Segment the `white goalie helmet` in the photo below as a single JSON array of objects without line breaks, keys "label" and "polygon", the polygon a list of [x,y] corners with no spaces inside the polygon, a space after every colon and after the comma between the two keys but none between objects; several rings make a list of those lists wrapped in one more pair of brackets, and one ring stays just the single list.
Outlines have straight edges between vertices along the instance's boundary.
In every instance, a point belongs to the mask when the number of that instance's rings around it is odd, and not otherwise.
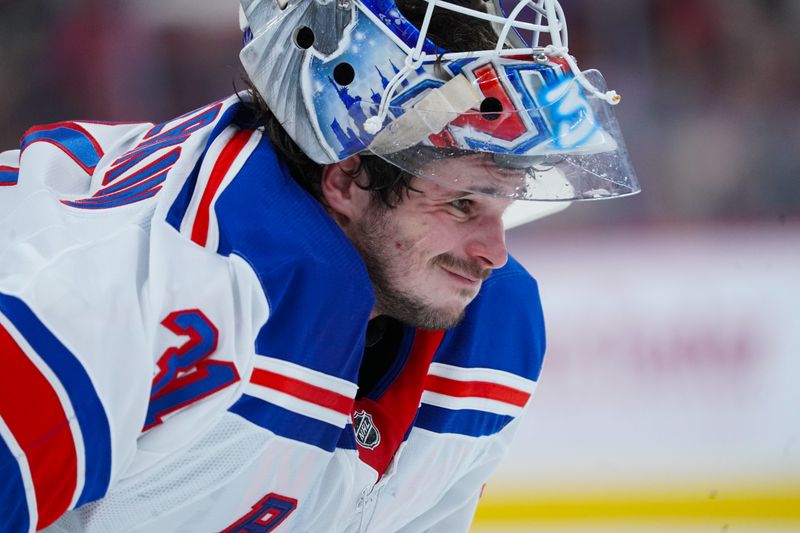
[{"label": "white goalie helmet", "polygon": [[[417,0],[424,14],[419,29],[404,16],[393,0],[241,0],[241,21],[246,43],[239,56],[252,82],[289,135],[311,159],[322,164],[338,162],[354,154],[373,153],[407,172],[461,190],[523,200],[541,200],[529,215],[559,211],[571,200],[612,198],[637,193],[640,189],[611,106],[620,100],[597,71],[581,72],[568,51],[568,33],[563,11],[557,0],[473,0],[487,12],[464,6],[464,1]],[[475,24],[490,24],[496,35],[495,47],[449,52],[427,38],[429,22],[439,15],[475,17]],[[465,176],[447,161],[455,157],[470,157],[481,171]]]}]

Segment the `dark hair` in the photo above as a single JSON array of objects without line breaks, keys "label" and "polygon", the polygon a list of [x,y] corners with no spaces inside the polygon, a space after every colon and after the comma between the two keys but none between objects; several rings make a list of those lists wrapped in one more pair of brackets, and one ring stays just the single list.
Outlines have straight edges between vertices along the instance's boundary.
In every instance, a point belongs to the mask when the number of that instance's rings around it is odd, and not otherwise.
[{"label": "dark hair", "polygon": [[[248,77],[244,75],[243,80],[250,95],[250,101],[243,101],[250,117],[245,127],[261,127],[272,143],[280,160],[285,164],[296,182],[324,205],[325,201],[321,188],[321,179],[324,166],[309,158],[286,132],[277,118],[267,106],[260,94]],[[431,20],[427,37],[443,49],[454,52],[494,48],[497,36],[489,23],[469,16],[449,11],[435,10]],[[376,156],[365,154],[360,157],[361,164],[352,174],[353,179],[364,170],[368,178],[367,184],[359,187],[374,193],[373,199],[389,207],[396,207],[411,190],[412,175]],[[396,5],[403,15],[418,28],[421,26],[428,4],[419,0],[396,0]],[[477,10],[485,11],[482,0],[449,0],[454,3]]]}]

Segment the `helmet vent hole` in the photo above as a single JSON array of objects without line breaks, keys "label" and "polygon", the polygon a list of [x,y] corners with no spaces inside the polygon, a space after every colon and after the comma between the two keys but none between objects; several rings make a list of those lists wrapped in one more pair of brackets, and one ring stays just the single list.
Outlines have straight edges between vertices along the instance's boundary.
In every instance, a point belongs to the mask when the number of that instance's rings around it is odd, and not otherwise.
[{"label": "helmet vent hole", "polygon": [[299,48],[304,49],[308,49],[312,47],[314,43],[315,39],[315,35],[312,29],[308,28],[310,27],[303,26],[296,31],[295,36],[295,43]]},{"label": "helmet vent hole", "polygon": [[499,99],[492,97],[482,100],[480,107],[480,111],[484,119],[493,121],[500,118],[500,114],[503,110],[503,106]]},{"label": "helmet vent hole", "polygon": [[355,69],[348,63],[344,62],[339,64],[334,68],[333,75],[334,80],[338,85],[346,86],[353,82],[355,75]]}]

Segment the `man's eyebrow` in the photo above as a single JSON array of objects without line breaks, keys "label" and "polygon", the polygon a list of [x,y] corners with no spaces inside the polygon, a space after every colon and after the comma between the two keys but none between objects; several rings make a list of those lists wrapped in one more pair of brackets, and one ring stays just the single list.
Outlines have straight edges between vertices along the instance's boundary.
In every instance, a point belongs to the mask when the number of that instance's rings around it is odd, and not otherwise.
[{"label": "man's eyebrow", "polygon": [[439,193],[432,195],[432,199],[436,200],[445,201],[453,201],[474,195],[475,193],[467,191],[454,191],[450,193]]}]

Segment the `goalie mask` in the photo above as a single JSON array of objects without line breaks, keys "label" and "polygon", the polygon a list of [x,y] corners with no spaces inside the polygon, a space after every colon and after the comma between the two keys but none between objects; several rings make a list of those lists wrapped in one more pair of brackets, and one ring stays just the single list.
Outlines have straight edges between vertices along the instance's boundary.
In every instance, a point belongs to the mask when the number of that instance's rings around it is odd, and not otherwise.
[{"label": "goalie mask", "polygon": [[[371,153],[410,173],[455,189],[515,199],[561,201],[615,197],[636,193],[640,190],[611,107],[620,100],[597,71],[582,72],[568,52],[567,27],[558,0],[488,0],[486,13],[442,0],[419,0],[425,15],[419,29],[403,16],[393,0],[242,0],[242,25],[246,35],[241,60],[249,76],[286,131],[310,158],[321,164],[337,162],[355,154]],[[492,49],[454,52],[442,49],[426,37],[429,21],[442,11],[476,18],[475,24],[491,24],[498,38]],[[483,171],[459,176],[458,165],[447,164],[454,158],[468,158]]]}]

